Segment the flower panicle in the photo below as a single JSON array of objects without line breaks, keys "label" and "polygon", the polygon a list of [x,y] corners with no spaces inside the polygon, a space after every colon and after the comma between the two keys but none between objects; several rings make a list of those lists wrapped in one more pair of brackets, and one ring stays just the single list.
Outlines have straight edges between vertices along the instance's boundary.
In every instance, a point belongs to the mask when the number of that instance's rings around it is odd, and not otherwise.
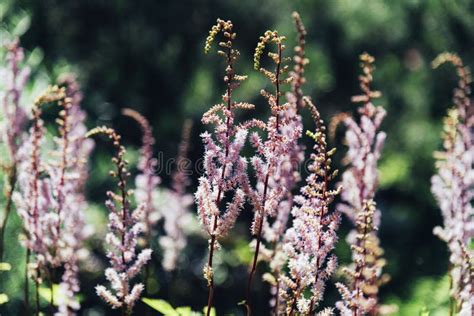
[{"label": "flower panicle", "polygon": [[[287,104],[283,108],[279,118],[285,124],[281,129],[282,138],[289,140],[286,144],[288,151],[281,158],[280,169],[274,178],[275,182],[282,187],[286,188],[286,192],[277,207],[279,211],[272,223],[264,222],[263,234],[267,243],[273,245],[272,256],[264,256],[265,259],[270,261],[270,266],[274,278],[278,277],[284,263],[283,256],[282,241],[294,202],[293,191],[301,180],[301,175],[298,169],[305,157],[304,153],[305,147],[299,142],[302,135],[303,127],[302,118],[299,110],[304,104],[302,100],[303,96],[302,86],[305,82],[304,73],[304,68],[308,61],[305,57],[304,51],[306,31],[298,13],[294,12],[293,17],[297,31],[298,43],[294,49],[295,53],[293,59],[294,64],[293,68],[289,73],[291,79],[291,91],[286,93]],[[275,299],[271,299],[278,305],[278,290],[273,291]],[[271,97],[265,90],[261,93],[270,101]],[[265,123],[261,122],[264,126],[262,130],[267,130]],[[278,287],[278,282],[272,286]]]},{"label": "flower panicle", "polygon": [[[249,302],[252,285],[261,248],[265,251],[265,245],[261,245],[263,239],[276,241],[283,232],[289,212],[291,206],[284,199],[289,196],[289,188],[285,184],[286,180],[294,181],[287,176],[288,168],[282,168],[283,164],[289,160],[290,152],[296,145],[302,133],[301,125],[297,122],[297,118],[295,110],[289,102],[281,105],[282,85],[291,82],[291,77],[281,78],[288,72],[287,59],[283,55],[285,37],[279,35],[277,31],[266,31],[257,45],[254,56],[255,68],[268,78],[276,91],[272,93],[261,89],[261,94],[266,100],[269,106],[271,114],[265,123],[254,119],[250,125],[261,127],[266,133],[264,140],[257,132],[253,132],[250,137],[250,142],[255,151],[255,155],[250,160],[255,173],[256,184],[254,188],[247,184],[243,188],[253,208],[254,216],[251,227],[251,232],[254,238],[255,250],[247,284],[247,309],[252,309]],[[270,71],[260,66],[260,60],[266,46],[271,43],[276,44],[276,52],[269,52],[268,55],[273,62],[275,67],[274,71]],[[269,219],[274,220],[275,226],[269,227]]]},{"label": "flower panicle", "polygon": [[305,67],[309,62],[309,59],[305,57],[306,36],[307,34],[305,27],[300,16],[298,12],[293,12],[292,15],[296,29],[297,33],[297,44],[294,49],[295,55],[294,53],[293,59],[294,65],[290,75],[293,79],[292,78],[291,85],[292,93],[295,98],[296,103],[298,108],[304,107],[302,86],[306,83],[306,78],[304,77]]},{"label": "flower panicle", "polygon": [[[344,160],[348,168],[343,172],[341,184],[345,188],[341,195],[342,203],[338,204],[338,209],[348,217],[354,225],[354,229],[348,234],[347,241],[351,246],[353,262],[356,268],[354,273],[350,269],[344,268],[351,277],[349,286],[341,284],[338,285],[342,299],[337,305],[340,312],[344,314],[348,310],[358,315],[366,313],[377,313],[381,307],[378,301],[378,288],[388,280],[388,276],[381,273],[385,261],[381,258],[383,254],[376,228],[380,224],[381,213],[376,207],[374,200],[378,185],[378,175],[377,166],[387,134],[380,130],[380,126],[386,114],[385,110],[380,106],[376,106],[372,103],[374,99],[381,97],[381,92],[372,90],[374,63],[375,59],[370,55],[364,52],[360,57],[362,73],[359,77],[360,87],[363,94],[352,97],[352,102],[361,104],[358,109],[359,117],[357,118],[345,113],[338,115],[332,129],[332,134],[341,120],[346,126],[345,140],[348,150]],[[344,292],[344,288],[351,293],[351,301],[347,301],[347,296]],[[362,228],[365,233],[360,232]]]},{"label": "flower panicle", "polygon": [[103,126],[94,128],[87,133],[88,137],[101,134],[106,135],[112,142],[117,151],[112,160],[116,167],[116,171],[111,171],[110,175],[118,179],[119,194],[109,191],[107,194],[109,199],[106,201],[106,205],[109,210],[109,215],[108,232],[106,236],[105,241],[108,246],[107,256],[109,260],[111,267],[106,269],[105,273],[106,279],[110,282],[113,292],[100,285],[96,287],[97,294],[113,308],[120,308],[128,314],[130,314],[135,304],[138,300],[144,287],[141,283],[131,286],[131,280],[135,277],[151,258],[152,249],[145,249],[137,254],[138,237],[144,230],[141,220],[147,208],[146,203],[140,203],[135,210],[131,211],[129,198],[134,192],[126,189],[126,179],[129,175],[127,168],[128,162],[124,158],[126,152],[125,148],[121,143],[121,137],[114,129]]},{"label": "flower panicle", "polygon": [[[94,142],[84,138],[86,129],[84,123],[85,115],[80,108],[77,92],[78,85],[69,79],[70,86],[60,79],[57,86],[51,86],[39,96],[32,109],[33,123],[29,133],[29,137],[18,149],[18,175],[19,189],[13,198],[23,222],[26,233],[25,244],[35,256],[35,278],[49,274],[60,266],[64,268],[60,285],[66,295],[59,303],[59,312],[70,313],[78,309],[80,305],[75,296],[80,286],[78,279],[78,261],[83,258],[77,254],[83,251],[83,241],[87,235],[84,231],[85,223],[82,210],[86,208],[84,193],[84,185],[88,175],[86,163]],[[42,115],[43,104],[53,102],[60,106],[59,117],[55,120],[59,136],[54,138],[52,155],[55,159],[48,161],[41,154],[43,147],[45,130]]]},{"label": "flower panicle", "polygon": [[154,167],[149,165],[151,164],[153,157],[153,147],[155,144],[155,139],[153,135],[153,131],[151,126],[147,119],[141,114],[137,111],[129,108],[122,109],[122,114],[134,120],[138,123],[142,131],[142,146],[140,152],[140,161],[138,167],[141,172],[145,172],[145,168]]},{"label": "flower panicle", "polygon": [[161,178],[155,174],[157,160],[153,158],[153,148],[155,141],[152,128],[148,120],[141,114],[137,111],[129,108],[122,109],[122,114],[132,119],[140,126],[142,133],[142,144],[140,150],[140,158],[137,167],[139,173],[135,179],[135,184],[136,188],[134,192],[135,198],[138,204],[144,203],[146,206],[143,216],[145,225],[144,230],[147,236],[146,244],[150,243],[151,230],[153,226],[158,220],[160,216],[157,213],[157,209],[154,202],[158,186],[161,182]]},{"label": "flower panicle", "polygon": [[448,114],[443,121],[443,129],[442,133],[443,149],[435,154],[435,166],[437,171],[431,180],[431,190],[440,208],[443,219],[443,226],[434,228],[433,233],[446,243],[450,254],[452,288],[451,295],[460,308],[460,314],[471,314],[474,308],[470,299],[473,287],[472,266],[466,258],[472,258],[472,250],[468,248],[473,239],[473,231],[469,227],[474,217],[474,210],[472,206],[472,201],[474,180],[468,175],[473,173],[472,168],[474,158],[473,154],[472,115],[472,104],[469,99],[471,78],[469,72],[458,55],[451,53],[443,53],[432,62],[435,68],[447,62],[452,63],[455,67],[459,78],[458,85],[454,90],[454,106],[448,110]]},{"label": "flower panicle", "polygon": [[24,51],[20,44],[18,39],[16,39],[6,45],[7,53],[5,57],[5,76],[4,81],[7,85],[4,93],[1,98],[1,106],[4,117],[4,121],[0,128],[2,135],[2,140],[7,146],[10,161],[12,166],[16,165],[17,159],[16,155],[19,147],[20,138],[27,120],[27,116],[25,111],[21,105],[21,97],[30,76],[30,69],[24,65]]},{"label": "flower panicle", "polygon": [[[311,156],[312,162],[309,167],[310,173],[306,179],[306,184],[301,190],[301,194],[295,197],[296,205],[292,210],[293,226],[286,231],[283,248],[288,259],[288,273],[281,272],[279,277],[281,281],[279,293],[279,301],[287,303],[276,307],[279,311],[290,315],[299,314],[312,314],[322,299],[324,294],[325,283],[335,272],[338,260],[331,253],[337,241],[337,232],[340,222],[339,212],[330,209],[330,205],[340,192],[341,187],[331,190],[330,184],[338,172],[331,170],[331,157],[334,153],[335,149],[327,150],[324,122],[321,120],[318,110],[308,97],[304,97],[305,106],[309,108],[316,124],[315,132],[306,131],[306,134],[314,140],[313,152]],[[308,292],[312,294],[308,297],[304,294]]]},{"label": "flower panicle", "polygon": [[[235,110],[240,108],[245,109],[252,109],[252,105],[245,103],[238,103],[233,100],[233,91],[240,86],[240,82],[247,77],[236,75],[234,68],[239,52],[231,47],[235,38],[232,22],[219,20],[216,25],[212,28],[206,41],[205,52],[209,51],[216,35],[222,31],[226,41],[219,44],[224,49],[218,52],[219,55],[225,56],[226,66],[224,77],[226,89],[222,97],[222,103],[214,106],[202,116],[203,124],[213,124],[214,128],[212,134],[208,132],[201,133],[201,137],[204,144],[204,174],[199,180],[199,185],[195,195],[195,200],[198,212],[198,219],[205,232],[209,235],[209,251],[208,262],[204,268],[204,276],[208,282],[209,292],[207,312],[209,316],[213,301],[214,286],[213,281],[213,255],[218,246],[218,239],[226,235],[232,227],[242,208],[243,204],[239,187],[247,184],[247,160],[240,153],[245,143],[248,131],[235,123]],[[229,199],[228,204],[222,202]]]}]

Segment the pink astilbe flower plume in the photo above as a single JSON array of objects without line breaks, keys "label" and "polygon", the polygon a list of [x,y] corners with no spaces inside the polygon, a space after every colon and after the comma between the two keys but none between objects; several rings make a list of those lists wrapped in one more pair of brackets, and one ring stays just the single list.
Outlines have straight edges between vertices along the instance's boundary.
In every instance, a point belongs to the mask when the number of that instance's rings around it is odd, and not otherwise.
[{"label": "pink astilbe flower plume", "polygon": [[152,228],[156,223],[159,218],[156,213],[155,201],[157,198],[157,188],[161,181],[160,177],[155,174],[155,170],[158,162],[153,156],[153,147],[155,143],[152,128],[147,119],[135,110],[126,108],[122,110],[122,114],[135,120],[141,128],[143,134],[142,141],[142,146],[140,150],[140,156],[137,167],[139,172],[135,179],[135,198],[138,204],[144,203],[146,206],[144,213],[144,221],[145,225],[144,232],[146,235],[146,241],[148,246],[150,245],[150,241]]},{"label": "pink astilbe flower plume", "polygon": [[160,213],[164,220],[164,230],[165,234],[158,239],[163,251],[162,267],[167,271],[171,271],[175,269],[180,255],[185,247],[187,242],[186,238],[185,227],[190,222],[190,208],[193,203],[193,195],[185,192],[190,183],[187,167],[189,167],[187,156],[189,148],[189,140],[192,127],[192,120],[186,120],[183,126],[182,139],[179,145],[178,153],[178,157],[176,161],[176,168],[172,175],[171,190],[165,190],[162,203],[159,208]]},{"label": "pink astilbe flower plume", "polygon": [[473,163],[474,159],[473,130],[474,120],[472,102],[469,97],[471,92],[470,87],[472,79],[468,68],[464,66],[459,56],[451,53],[442,53],[433,62],[433,67],[436,68],[445,63],[450,63],[455,66],[459,80],[458,85],[455,89],[453,98],[454,107],[448,111],[448,116],[444,119],[443,140],[443,151],[435,153],[437,174],[433,176],[431,190],[437,201],[443,217],[443,227],[435,227],[434,233],[447,243],[450,254],[450,261],[451,265],[450,274],[452,281],[451,296],[456,300],[459,314],[464,316],[471,315],[474,311],[474,283],[472,262],[473,258],[472,244],[474,233],[474,211],[472,205],[474,178]]},{"label": "pink astilbe flower plume", "polygon": [[[282,272],[279,278],[279,298],[275,314],[300,315],[313,315],[315,309],[323,298],[325,283],[332,275],[336,269],[337,263],[336,257],[330,254],[334,248],[337,241],[337,232],[340,222],[340,212],[330,210],[330,205],[340,192],[341,186],[334,190],[330,189],[330,184],[337,174],[337,170],[331,170],[331,164],[335,149],[328,150],[326,139],[326,129],[317,109],[308,98],[304,98],[304,102],[309,108],[316,123],[316,133],[306,132],[315,142],[311,156],[312,162],[309,168],[310,174],[306,180],[306,184],[301,190],[301,195],[295,197],[296,206],[292,208],[293,224],[285,233],[283,249],[288,259],[288,272]],[[333,313],[329,310],[323,310],[317,315],[328,315]]]},{"label": "pink astilbe flower plume", "polygon": [[0,123],[0,132],[1,136],[0,141],[7,146],[8,158],[8,162],[1,161],[2,167],[6,171],[5,188],[5,204],[4,213],[1,219],[0,234],[0,262],[2,262],[4,253],[4,241],[5,231],[11,210],[12,202],[12,195],[15,188],[17,177],[18,149],[23,131],[24,126],[27,120],[27,116],[20,103],[21,97],[29,78],[30,71],[28,67],[23,66],[24,54],[23,50],[19,45],[19,41],[15,40],[11,43],[7,44],[7,53],[5,59],[6,68],[0,70],[0,75],[5,86],[0,86],[0,100],[3,119]]},{"label": "pink astilbe flower plume", "polygon": [[351,220],[355,227],[349,234],[347,240],[352,250],[353,268],[344,268],[348,281],[349,287],[339,282],[337,286],[343,300],[335,304],[342,315],[353,315],[357,316],[368,314],[374,315],[380,312],[377,297],[379,286],[388,280],[388,276],[381,273],[386,261],[381,258],[383,254],[377,233],[381,215],[375,204],[374,199],[378,183],[377,163],[387,134],[378,130],[386,113],[382,107],[373,105],[372,100],[381,96],[380,91],[372,91],[370,86],[373,80],[374,58],[365,52],[360,57],[363,74],[359,76],[360,86],[363,94],[352,97],[352,101],[356,103],[362,103],[358,110],[361,119],[357,122],[351,115],[341,115],[337,117],[343,121],[347,128],[345,139],[348,150],[344,161],[349,165],[342,177],[342,185],[344,189],[341,195],[342,203],[337,207]]},{"label": "pink astilbe flower plume", "polygon": [[[18,151],[18,181],[20,190],[14,193],[12,197],[23,224],[23,229],[25,236],[22,241],[27,250],[27,260],[29,260],[29,253],[33,254],[35,258],[34,279],[37,292],[40,283],[42,282],[41,277],[48,265],[54,261],[50,251],[56,240],[55,229],[58,218],[56,212],[54,194],[50,177],[42,176],[46,172],[48,167],[41,154],[45,131],[44,122],[41,117],[43,106],[48,103],[57,102],[64,102],[65,90],[56,86],[50,87],[36,99],[32,107],[32,124],[27,138]],[[35,309],[39,310],[38,295]]]},{"label": "pink astilbe flower plume", "polygon": [[54,200],[51,183],[51,178],[40,176],[46,172],[48,167],[41,154],[41,147],[44,142],[44,137],[45,131],[43,118],[41,118],[42,110],[42,106],[47,103],[58,102],[65,99],[65,91],[56,86],[49,88],[35,100],[32,110],[33,122],[29,132],[29,137],[19,149],[18,156],[20,162],[18,166],[18,180],[21,189],[14,194],[13,198],[17,207],[18,212],[23,220],[24,229],[27,234],[25,241],[25,245],[36,255],[37,263],[42,266],[46,265],[48,261],[53,261],[48,248],[53,245],[55,237],[48,236],[49,231],[56,227],[57,217],[51,218],[50,211],[54,206],[53,200]]},{"label": "pink astilbe flower plume", "polygon": [[128,162],[124,159],[125,149],[120,142],[121,137],[113,129],[105,127],[97,127],[88,132],[87,137],[99,134],[104,134],[112,141],[113,145],[117,152],[112,161],[116,165],[116,170],[109,173],[118,180],[119,194],[109,191],[107,194],[109,198],[106,202],[106,205],[109,210],[109,222],[108,227],[109,231],[106,236],[105,241],[109,248],[107,254],[111,267],[106,269],[105,275],[111,286],[111,291],[102,285],[97,285],[96,288],[97,295],[110,305],[113,309],[121,308],[123,315],[130,315],[135,304],[139,299],[144,289],[144,284],[138,283],[132,286],[131,281],[140,271],[145,264],[150,260],[152,251],[151,249],[143,249],[137,256],[137,243],[139,235],[144,229],[141,220],[148,205],[142,203],[133,211],[130,210],[130,202],[129,198],[133,193],[127,190],[127,178],[129,175],[127,168]]},{"label": "pink astilbe flower plume", "polygon": [[[290,107],[289,103],[281,104],[282,90],[282,85],[291,82],[292,78],[285,76],[288,70],[288,66],[284,64],[286,60],[282,55],[285,48],[283,44],[285,36],[279,36],[277,31],[266,31],[257,45],[254,56],[254,68],[266,76],[275,88],[275,94],[262,90],[261,95],[266,99],[270,107],[271,114],[267,122],[255,120],[249,122],[246,126],[259,128],[266,132],[266,138],[262,139],[258,132],[253,132],[250,137],[250,141],[256,152],[255,156],[251,158],[251,163],[255,172],[256,182],[255,188],[251,188],[247,183],[243,188],[250,199],[254,212],[254,218],[252,224],[251,231],[254,238],[255,251],[249,274],[247,286],[247,298],[246,302],[247,314],[251,315],[251,305],[250,301],[252,286],[261,247],[262,248],[263,228],[268,224],[264,223],[270,218],[278,218],[279,205],[287,194],[288,190],[284,180],[295,181],[292,177],[285,178],[284,173],[288,170],[282,167],[284,162],[288,162],[288,158],[301,135],[301,125],[297,124],[290,126],[296,119],[294,115],[284,115],[285,111]],[[268,55],[275,65],[274,73],[260,66],[260,60],[265,48],[268,44],[275,44],[277,48],[277,53],[269,52]]]},{"label": "pink astilbe flower plume", "polygon": [[286,93],[287,105],[286,109],[282,112],[283,121],[288,123],[281,127],[281,134],[288,139],[288,151],[281,157],[280,172],[276,174],[275,181],[287,189],[284,197],[280,202],[278,206],[278,213],[275,218],[269,218],[269,220],[264,222],[263,232],[263,236],[268,246],[262,244],[261,258],[269,262],[270,269],[273,275],[270,279],[272,287],[271,291],[274,297],[270,301],[270,305],[275,308],[278,303],[278,287],[279,283],[277,279],[284,264],[286,255],[282,249],[283,244],[281,241],[285,232],[292,207],[294,203],[293,191],[301,180],[300,167],[303,163],[305,157],[304,152],[305,147],[299,143],[303,129],[302,118],[299,111],[304,105],[302,86],[306,80],[304,77],[304,67],[309,62],[305,57],[305,41],[306,31],[299,15],[296,11],[292,15],[295,24],[298,36],[298,42],[294,49],[295,53],[293,59],[294,65],[292,71],[289,73],[292,78],[291,85],[291,91]]},{"label": "pink astilbe flower plume", "polygon": [[[84,185],[88,175],[87,168],[87,160],[93,145],[93,141],[85,138],[86,129],[84,124],[85,116],[79,105],[81,98],[76,81],[70,76],[64,76],[59,81],[61,88],[57,86],[51,87],[37,99],[32,109],[33,117],[33,125],[30,130],[29,137],[20,147],[18,153],[18,181],[21,187],[13,196],[16,205],[23,222],[26,235],[25,244],[29,251],[35,255],[37,270],[37,284],[41,274],[48,275],[50,283],[54,283],[55,271],[62,266],[63,273],[61,286],[65,293],[65,299],[58,303],[60,315],[71,315],[80,307],[75,295],[79,290],[79,283],[77,279],[78,263],[81,253],[84,254],[83,241],[87,236],[83,212],[87,205],[84,195]],[[55,121],[58,128],[58,136],[54,137],[53,148],[48,147],[52,160],[46,160],[42,154],[45,135],[44,123],[41,117],[43,105],[56,102],[60,106],[59,116]],[[54,305],[54,296],[51,296],[51,305]]]},{"label": "pink astilbe flower plume", "polygon": [[[236,75],[234,68],[235,62],[240,53],[233,46],[233,42],[236,37],[232,22],[218,19],[216,24],[211,29],[205,45],[205,53],[209,52],[212,44],[217,34],[222,32],[225,40],[218,44],[222,49],[217,53],[225,58],[226,66],[224,80],[226,87],[226,91],[222,98],[223,103],[215,105],[203,115],[202,120],[204,124],[215,124],[214,139],[209,132],[204,132],[201,136],[205,147],[204,160],[204,174],[199,180],[199,186],[195,196],[198,212],[198,218],[203,228],[209,235],[209,253],[208,262],[204,269],[204,276],[208,282],[209,294],[208,298],[207,315],[209,316],[213,302],[214,289],[213,272],[213,258],[214,252],[218,247],[218,239],[226,235],[233,226],[245,202],[245,193],[238,187],[244,183],[248,182],[246,173],[247,165],[246,159],[240,156],[240,152],[245,143],[248,129],[235,126],[235,109],[252,109],[253,105],[246,103],[233,101],[232,96],[234,90],[240,86],[241,81],[245,80],[246,76]],[[226,205],[222,203],[225,197],[230,201]]]},{"label": "pink astilbe flower plume", "polygon": [[76,295],[79,291],[80,287],[78,276],[79,269],[78,264],[87,255],[87,251],[84,247],[84,241],[90,233],[86,226],[84,215],[84,210],[88,207],[84,194],[85,185],[88,175],[87,160],[94,146],[93,140],[85,138],[87,130],[84,122],[86,117],[80,106],[82,98],[79,85],[74,75],[70,74],[63,74],[57,83],[65,88],[65,100],[59,104],[62,108],[56,121],[59,127],[59,137],[54,139],[58,148],[56,152],[59,159],[59,165],[51,162],[49,166],[56,206],[57,219],[55,233],[58,237],[52,247],[53,262],[63,267],[64,271],[61,278],[60,287],[64,294],[59,297],[57,315],[73,315],[75,310],[79,309],[80,305]]}]

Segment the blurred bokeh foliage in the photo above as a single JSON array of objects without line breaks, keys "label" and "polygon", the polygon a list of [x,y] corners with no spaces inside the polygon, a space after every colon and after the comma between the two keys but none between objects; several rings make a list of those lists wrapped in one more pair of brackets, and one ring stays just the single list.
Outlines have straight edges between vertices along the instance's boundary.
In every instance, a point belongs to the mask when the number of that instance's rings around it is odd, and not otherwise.
[{"label": "blurred bokeh foliage", "polygon": [[[434,172],[432,152],[440,147],[441,119],[450,104],[451,91],[455,83],[455,72],[447,66],[433,72],[429,64],[437,54],[447,50],[459,53],[467,65],[474,65],[474,1],[466,0],[326,0],[259,0],[220,1],[215,0],[157,1],[93,0],[1,0],[0,5],[0,37],[2,41],[18,36],[27,51],[27,62],[34,72],[23,103],[28,106],[35,95],[62,72],[73,71],[78,74],[84,93],[83,105],[89,116],[88,125],[106,124],[115,126],[124,136],[129,147],[131,160],[136,160],[141,132],[120,115],[121,107],[132,107],[143,113],[152,123],[157,141],[156,151],[163,154],[164,161],[175,156],[183,120],[190,117],[197,123],[205,110],[220,99],[223,89],[221,60],[213,54],[203,55],[203,44],[209,28],[218,17],[233,20],[238,37],[236,45],[242,53],[236,72],[250,76],[236,94],[236,98],[257,104],[256,116],[264,115],[268,112],[258,91],[268,84],[263,77],[252,69],[252,54],[259,36],[267,29],[276,29],[287,36],[288,56],[295,43],[295,33],[291,19],[291,11],[299,11],[308,31],[306,55],[311,62],[307,68],[304,91],[314,99],[327,121],[335,113],[354,110],[349,97],[358,92],[358,55],[366,50],[376,57],[375,87],[383,92],[382,104],[387,108],[388,116],[383,127],[388,132],[388,139],[380,167],[380,191],[376,199],[383,213],[380,233],[388,264],[386,269],[393,279],[382,290],[382,300],[400,305],[399,315],[417,315],[427,311],[432,315],[447,315],[449,282],[445,275],[448,268],[446,248],[432,233],[433,227],[441,223],[441,217],[430,192],[430,177]],[[102,244],[105,226],[104,191],[112,185],[107,176],[110,148],[99,141],[91,161],[91,178],[88,184],[88,195],[93,202],[87,212],[89,220],[95,224],[96,233],[88,243],[96,257],[93,268],[82,274],[84,315],[102,315],[108,310],[95,296],[93,288],[102,277],[99,259],[104,259]],[[207,296],[201,272],[206,246],[206,240],[196,233],[189,241],[184,260],[176,272],[166,275],[159,266],[160,253],[156,253],[154,271],[156,282],[151,291],[153,297],[167,300],[174,306],[191,306],[193,310],[201,310]],[[216,257],[216,282],[219,289],[216,299],[217,314],[243,314],[237,302],[243,299],[243,281],[249,259],[247,214],[231,236],[223,241],[223,249]],[[7,286],[11,302],[0,307],[9,315],[16,313],[21,305],[23,251],[14,232],[19,226],[19,219],[14,215],[8,230],[7,260],[14,263],[14,268],[0,276]],[[195,123],[190,158],[196,161],[202,153],[199,136],[204,127]],[[259,316],[267,313],[268,286],[257,283]],[[347,247],[342,240],[337,250],[343,262],[349,258]],[[333,285],[328,287],[328,305],[337,298]],[[169,181],[169,174],[162,174],[165,186]],[[341,130],[334,141],[341,145]],[[312,128],[310,121],[306,118],[307,128]]]}]

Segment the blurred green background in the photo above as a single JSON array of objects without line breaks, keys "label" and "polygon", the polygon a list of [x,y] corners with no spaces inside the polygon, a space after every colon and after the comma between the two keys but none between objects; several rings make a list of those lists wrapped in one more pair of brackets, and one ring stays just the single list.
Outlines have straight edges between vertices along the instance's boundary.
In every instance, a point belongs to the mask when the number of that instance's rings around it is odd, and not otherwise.
[{"label": "blurred green background", "polygon": [[[354,110],[349,97],[358,93],[358,55],[366,50],[376,57],[375,87],[383,92],[380,103],[386,107],[388,116],[383,125],[388,137],[380,167],[380,190],[376,199],[383,215],[380,233],[388,264],[386,270],[393,278],[381,291],[382,302],[399,304],[399,315],[418,315],[423,310],[430,310],[432,315],[446,315],[448,306],[447,254],[445,245],[432,234],[433,227],[441,223],[441,217],[430,191],[430,178],[434,171],[432,152],[440,147],[441,120],[451,102],[451,91],[456,83],[455,71],[448,67],[433,71],[429,64],[436,55],[446,50],[458,52],[468,66],[474,64],[474,1],[464,0],[327,0],[271,0],[250,1],[186,0],[181,1],[71,0],[1,0],[0,5],[0,36],[2,40],[19,35],[33,71],[33,77],[25,100],[25,106],[43,86],[51,82],[63,71],[77,72],[84,94],[83,106],[88,111],[88,125],[106,124],[115,126],[124,136],[133,162],[140,142],[140,130],[119,115],[121,107],[134,107],[151,121],[157,141],[156,149],[166,159],[176,156],[182,123],[187,117],[195,121],[190,158],[196,161],[203,153],[198,134],[205,129],[199,122],[202,112],[218,101],[223,91],[223,63],[215,54],[203,55],[203,45],[209,29],[218,17],[233,20],[237,34],[236,47],[242,52],[236,71],[250,76],[237,93],[238,98],[258,105],[255,114],[261,117],[268,111],[258,91],[269,83],[252,68],[252,54],[259,37],[266,29],[275,29],[288,36],[286,55],[291,55],[296,39],[290,12],[299,10],[308,32],[306,53],[311,62],[307,68],[304,92],[313,97],[327,121],[337,112]],[[91,177],[87,190],[92,203],[87,217],[96,224],[96,232],[89,242],[96,259],[82,275],[83,315],[113,314],[94,294],[93,286],[103,281],[100,260],[104,259],[102,241],[107,213],[102,205],[105,190],[113,186],[107,176],[109,148],[99,141],[91,164]],[[193,234],[185,253],[185,259],[173,274],[164,273],[159,265],[160,253],[155,254],[155,273],[157,280],[152,296],[165,299],[175,306],[188,305],[199,311],[207,300],[207,291],[201,272],[206,252],[206,239]],[[223,242],[224,248],[218,255],[216,307],[219,315],[242,314],[244,310],[236,304],[243,298],[246,274],[249,211],[245,212],[233,235]],[[19,219],[13,216],[8,233],[7,260],[15,263],[14,269],[1,279],[7,286],[11,302],[0,307],[0,314],[16,315],[21,306],[21,259],[24,255],[14,231]],[[267,315],[268,287],[256,281],[258,297],[254,299],[258,315]],[[349,251],[342,238],[337,250],[342,262],[349,260]],[[333,285],[329,285],[327,304],[332,304],[338,297]],[[166,186],[170,175],[162,174]],[[347,222],[341,231],[348,232]],[[307,118],[307,128],[313,127]],[[137,310],[145,309],[142,303]]]}]

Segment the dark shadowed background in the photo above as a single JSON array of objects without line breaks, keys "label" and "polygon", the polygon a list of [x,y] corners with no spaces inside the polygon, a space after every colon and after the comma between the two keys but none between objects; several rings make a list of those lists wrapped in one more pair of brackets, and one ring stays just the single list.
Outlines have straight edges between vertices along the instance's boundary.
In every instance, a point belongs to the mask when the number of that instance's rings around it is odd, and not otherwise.
[{"label": "dark shadowed background", "polygon": [[[430,178],[434,171],[433,151],[439,148],[442,117],[450,105],[451,91],[456,83],[455,71],[449,67],[432,70],[429,62],[438,54],[446,50],[458,53],[467,65],[474,65],[474,0],[398,0],[341,0],[327,1],[293,0],[227,1],[205,0],[159,1],[91,0],[1,0],[0,5],[0,36],[4,39],[19,35],[33,70],[33,83],[29,88],[32,95],[40,83],[51,82],[63,71],[76,71],[84,93],[83,107],[87,110],[89,127],[101,124],[113,125],[124,136],[133,163],[140,143],[140,129],[119,115],[122,107],[136,108],[151,121],[157,141],[156,153],[162,152],[164,160],[175,157],[183,122],[190,117],[194,122],[190,158],[195,162],[203,152],[198,134],[205,129],[200,123],[201,114],[219,100],[223,90],[223,63],[215,54],[204,55],[203,46],[209,29],[218,17],[232,20],[237,34],[236,46],[242,53],[236,69],[250,77],[237,94],[238,98],[256,104],[255,116],[264,117],[268,110],[258,92],[268,84],[252,67],[252,55],[259,37],[266,29],[276,29],[287,36],[287,56],[291,55],[295,40],[295,32],[291,18],[292,11],[299,11],[308,31],[306,56],[311,60],[306,72],[307,82],[303,91],[314,99],[326,120],[339,111],[354,111],[350,96],[358,93],[358,55],[365,50],[376,57],[375,87],[383,92],[383,97],[379,103],[387,108],[388,116],[383,125],[388,137],[380,167],[380,190],[376,199],[383,215],[380,233],[388,262],[386,269],[393,279],[382,289],[382,301],[400,305],[399,315],[416,315],[425,307],[435,315],[446,315],[448,301],[447,256],[445,245],[432,234],[433,227],[441,223],[441,217],[430,191]],[[168,300],[174,306],[189,306],[200,311],[207,300],[207,290],[201,272],[206,252],[206,239],[193,234],[185,251],[185,259],[173,274],[164,273],[159,264],[160,252],[155,253],[154,269],[157,280],[151,296]],[[246,264],[249,259],[246,242],[250,236],[248,225],[251,213],[248,209],[233,234],[223,242],[224,249],[216,261],[219,266],[216,278],[218,291],[215,299],[218,315],[243,314],[243,309],[236,304],[244,298]],[[87,215],[98,228],[89,245],[99,260],[104,259],[102,243],[106,211],[103,205],[106,190],[112,186],[107,174],[110,148],[99,141],[92,160],[88,194],[93,203]],[[15,315],[21,304],[21,260],[24,250],[18,246],[14,229],[19,220],[15,217],[8,232],[10,246],[7,250],[9,261],[18,263],[18,275],[7,279],[11,302],[1,307],[6,315]],[[101,270],[82,274],[83,315],[113,314],[94,294],[93,286],[103,281]],[[258,315],[268,314],[268,286],[257,281],[255,303]],[[349,251],[342,238],[337,250],[342,262],[349,260]],[[338,299],[333,285],[328,285],[328,305]],[[169,181],[169,174],[162,174],[165,186]],[[307,128],[313,128],[307,116]],[[139,303],[138,310],[144,310],[144,305]],[[347,222],[341,232],[347,232]]]}]

